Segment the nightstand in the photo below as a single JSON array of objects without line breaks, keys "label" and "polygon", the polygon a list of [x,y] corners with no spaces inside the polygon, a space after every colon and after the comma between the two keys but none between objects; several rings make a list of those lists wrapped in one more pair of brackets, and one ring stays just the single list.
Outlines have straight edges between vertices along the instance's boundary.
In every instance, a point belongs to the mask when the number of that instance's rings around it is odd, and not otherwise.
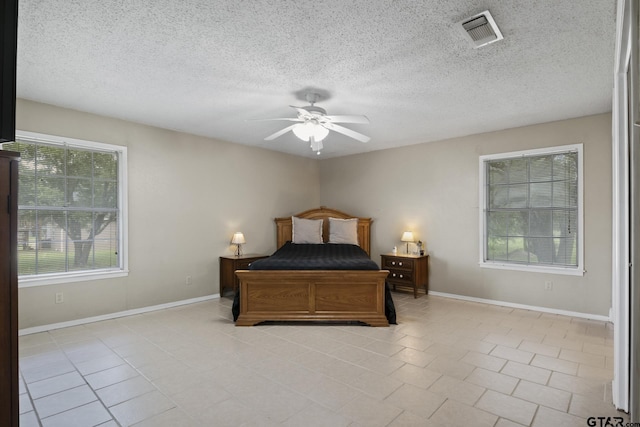
[{"label": "nightstand", "polygon": [[417,293],[418,287],[424,287],[426,295],[428,292],[428,265],[429,255],[423,255],[399,254],[395,255],[389,254],[381,254],[381,269],[389,270],[389,274],[387,277],[388,284],[393,285],[393,290],[396,291],[396,286],[405,287],[413,288],[414,298],[417,298]]},{"label": "nightstand", "polygon": [[244,270],[248,269],[250,263],[256,260],[268,257],[268,255],[245,254],[247,255],[233,256],[220,256],[220,296],[222,297],[226,289],[232,289],[235,295],[239,285],[239,281],[235,275],[235,270]]}]

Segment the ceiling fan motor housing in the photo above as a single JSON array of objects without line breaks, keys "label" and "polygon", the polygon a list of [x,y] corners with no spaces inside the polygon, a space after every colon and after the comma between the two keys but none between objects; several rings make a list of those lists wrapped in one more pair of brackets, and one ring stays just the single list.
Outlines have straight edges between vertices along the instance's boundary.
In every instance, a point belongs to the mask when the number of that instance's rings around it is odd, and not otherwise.
[{"label": "ceiling fan motor housing", "polygon": [[315,106],[313,105],[309,105],[311,106],[307,106],[303,107],[306,111],[313,114],[314,113],[321,115],[326,115],[326,110],[320,107]]}]

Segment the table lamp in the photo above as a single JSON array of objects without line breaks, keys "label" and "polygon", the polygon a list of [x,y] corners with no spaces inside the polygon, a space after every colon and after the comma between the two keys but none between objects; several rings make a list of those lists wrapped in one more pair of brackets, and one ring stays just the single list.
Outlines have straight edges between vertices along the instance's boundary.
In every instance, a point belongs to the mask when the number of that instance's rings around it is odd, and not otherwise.
[{"label": "table lamp", "polygon": [[235,255],[238,257],[241,255],[241,245],[245,243],[246,243],[245,238],[242,232],[235,232],[233,236],[231,242],[231,243],[236,245],[237,247]]},{"label": "table lamp", "polygon": [[401,241],[406,242],[407,242],[406,250],[407,252],[405,253],[409,254],[409,242],[413,242],[414,241],[414,237],[412,232],[410,231],[405,231],[402,236]]}]

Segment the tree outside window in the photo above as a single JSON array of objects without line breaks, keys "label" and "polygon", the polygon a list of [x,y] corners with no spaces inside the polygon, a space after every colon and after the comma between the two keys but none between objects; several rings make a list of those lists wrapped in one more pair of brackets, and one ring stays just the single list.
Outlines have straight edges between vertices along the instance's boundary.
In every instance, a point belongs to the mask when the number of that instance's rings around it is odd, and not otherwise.
[{"label": "tree outside window", "polygon": [[18,268],[20,277],[47,274],[106,269],[117,269],[121,267],[121,259],[119,255],[121,210],[118,203],[119,197],[118,167],[121,153],[116,150],[93,149],[89,147],[78,147],[62,143],[51,143],[19,139],[15,142],[3,144],[3,149],[20,152],[21,158],[19,169],[19,201],[18,212],[19,232],[18,241],[19,249]]}]

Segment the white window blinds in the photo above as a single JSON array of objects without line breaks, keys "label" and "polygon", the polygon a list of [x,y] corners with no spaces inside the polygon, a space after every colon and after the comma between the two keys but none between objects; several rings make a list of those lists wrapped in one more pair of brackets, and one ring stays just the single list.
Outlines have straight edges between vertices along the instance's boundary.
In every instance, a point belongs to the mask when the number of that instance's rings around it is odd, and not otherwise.
[{"label": "white window blinds", "polygon": [[483,201],[484,205],[483,261],[527,265],[577,268],[580,260],[581,237],[579,183],[579,152],[573,149],[559,152],[526,154],[510,157],[492,156],[481,162],[484,175]]}]

